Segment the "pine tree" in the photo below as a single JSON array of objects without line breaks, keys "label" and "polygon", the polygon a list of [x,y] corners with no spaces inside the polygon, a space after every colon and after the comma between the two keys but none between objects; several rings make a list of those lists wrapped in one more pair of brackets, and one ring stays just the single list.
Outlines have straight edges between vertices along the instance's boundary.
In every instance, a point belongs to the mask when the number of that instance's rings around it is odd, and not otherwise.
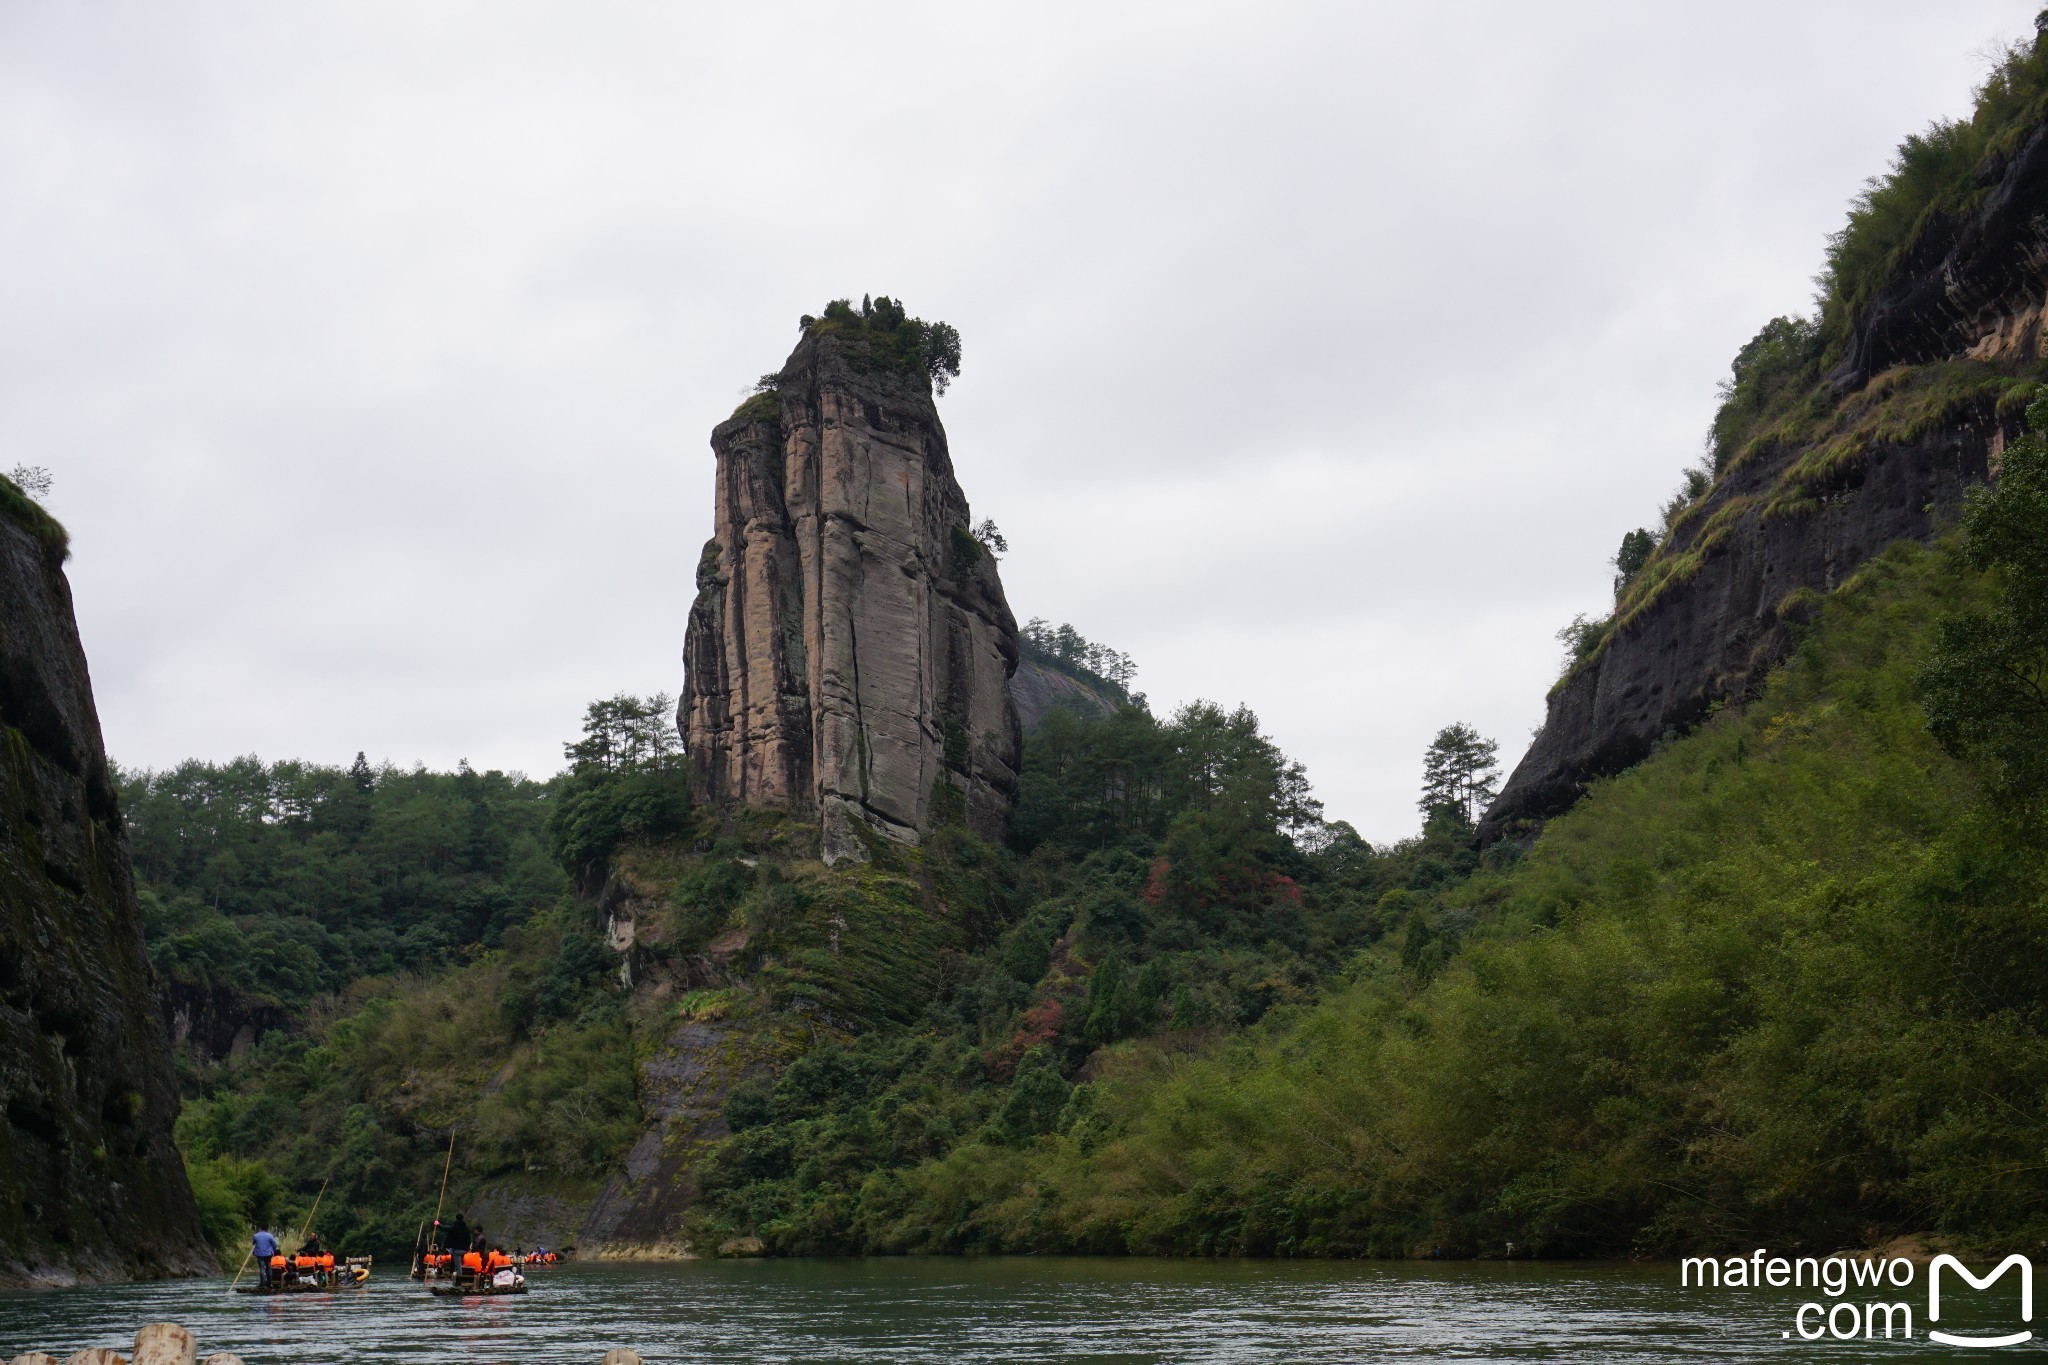
[{"label": "pine tree", "polygon": [[1441,729],[1426,752],[1422,793],[1418,804],[1426,818],[1440,811],[1451,811],[1467,824],[1474,823],[1498,790],[1497,742],[1481,737],[1476,730],[1462,723],[1454,723]]}]

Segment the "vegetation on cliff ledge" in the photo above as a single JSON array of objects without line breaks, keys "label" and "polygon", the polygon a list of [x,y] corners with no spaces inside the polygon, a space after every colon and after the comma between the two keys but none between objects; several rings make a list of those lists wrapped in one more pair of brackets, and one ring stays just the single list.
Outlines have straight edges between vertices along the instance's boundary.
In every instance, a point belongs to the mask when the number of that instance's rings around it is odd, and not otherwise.
[{"label": "vegetation on cliff ledge", "polygon": [[[961,340],[958,330],[949,324],[908,316],[903,304],[886,296],[864,297],[857,310],[847,298],[829,301],[821,316],[803,315],[799,325],[806,338],[833,338],[845,362],[858,373],[892,374],[908,378],[942,395],[961,370]],[[726,420],[776,426],[781,420],[780,374],[764,374]]]},{"label": "vegetation on cliff ledge", "polygon": [[961,370],[961,341],[957,329],[945,322],[928,322],[908,315],[902,304],[885,296],[863,298],[858,310],[846,298],[829,302],[820,316],[804,315],[799,324],[807,337],[835,337],[854,366],[916,376],[942,395]]}]

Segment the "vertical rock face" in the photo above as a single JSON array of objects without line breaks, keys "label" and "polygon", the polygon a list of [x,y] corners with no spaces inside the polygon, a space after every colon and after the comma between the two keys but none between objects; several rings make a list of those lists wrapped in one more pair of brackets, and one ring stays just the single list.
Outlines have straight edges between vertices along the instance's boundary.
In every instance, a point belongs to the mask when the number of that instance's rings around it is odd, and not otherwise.
[{"label": "vertical rock face", "polygon": [[171,1132],[178,1106],[166,1040],[157,1010],[125,839],[61,561],[63,533],[13,489],[0,481],[0,1100],[6,1119],[0,1142],[0,1286],[204,1272],[214,1267]]},{"label": "vertical rock face", "polygon": [[913,843],[938,820],[957,814],[986,835],[1001,831],[1015,789],[1021,739],[1007,684],[1018,663],[1016,629],[992,557],[976,542],[925,372],[881,359],[883,340],[857,322],[812,324],[767,393],[758,394],[711,434],[717,472],[715,537],[704,548],[685,644],[686,680],[679,718],[699,791],[715,800],[816,813],[827,861],[864,856],[864,829]]}]

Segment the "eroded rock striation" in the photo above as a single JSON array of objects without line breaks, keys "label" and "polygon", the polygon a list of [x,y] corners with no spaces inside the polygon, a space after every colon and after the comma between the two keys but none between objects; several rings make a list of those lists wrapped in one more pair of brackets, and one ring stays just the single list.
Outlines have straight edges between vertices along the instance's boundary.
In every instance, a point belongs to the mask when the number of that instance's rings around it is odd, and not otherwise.
[{"label": "eroded rock striation", "polygon": [[0,1286],[203,1273],[214,1265],[171,1133],[178,1102],[147,956],[125,836],[63,570],[63,532],[12,486],[0,480],[0,1100],[7,1125],[0,1146]]},{"label": "eroded rock striation", "polygon": [[2041,124],[1977,169],[1978,195],[1966,211],[1932,218],[1888,279],[1855,313],[1838,359],[1817,386],[1829,414],[1741,452],[1701,501],[1681,514],[1644,572],[1651,586],[1623,596],[1608,637],[1553,690],[1544,725],[1479,826],[1482,843],[1520,832],[1573,804],[1589,782],[1641,761],[1661,736],[1697,724],[1716,702],[1745,698],[1784,656],[1815,601],[1896,540],[1928,541],[1952,521],[1968,488],[1993,473],[2002,446],[2019,432],[2048,355],[2042,303],[2048,296],[2048,124]]},{"label": "eroded rock striation", "polygon": [[950,813],[988,835],[1001,831],[1016,786],[1021,737],[1007,685],[1019,659],[1015,625],[991,554],[977,542],[924,369],[902,363],[885,315],[814,319],[773,383],[712,432],[717,478],[715,534],[702,553],[685,640],[686,681],[678,715],[699,793],[713,800],[816,813],[826,861],[863,857],[870,832],[913,843]]}]

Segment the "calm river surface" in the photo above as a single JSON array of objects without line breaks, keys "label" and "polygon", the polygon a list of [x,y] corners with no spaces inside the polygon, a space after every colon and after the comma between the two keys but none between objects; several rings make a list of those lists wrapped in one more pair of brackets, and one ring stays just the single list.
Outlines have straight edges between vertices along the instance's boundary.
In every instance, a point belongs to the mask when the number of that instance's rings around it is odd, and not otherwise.
[{"label": "calm river surface", "polygon": [[[2029,1357],[2042,1343],[1989,1354],[1929,1344],[1924,1280],[1885,1296],[1913,1306],[1911,1343],[1787,1339],[1803,1294],[1679,1289],[1677,1266],[1117,1260],[889,1258],[562,1266],[534,1273],[529,1296],[467,1301],[436,1301],[400,1274],[379,1273],[364,1290],[261,1300],[227,1294],[222,1280],[0,1295],[0,1361],[32,1348],[63,1355],[88,1345],[129,1349],[137,1325],[168,1319],[191,1328],[205,1351],[234,1350],[253,1365],[370,1361],[471,1365],[595,1365],[609,1346],[630,1345],[653,1362],[976,1362],[1743,1361],[1992,1360]],[[2009,1330],[2019,1325],[2013,1296],[1952,1294],[1939,1324],[1952,1331]]]}]

